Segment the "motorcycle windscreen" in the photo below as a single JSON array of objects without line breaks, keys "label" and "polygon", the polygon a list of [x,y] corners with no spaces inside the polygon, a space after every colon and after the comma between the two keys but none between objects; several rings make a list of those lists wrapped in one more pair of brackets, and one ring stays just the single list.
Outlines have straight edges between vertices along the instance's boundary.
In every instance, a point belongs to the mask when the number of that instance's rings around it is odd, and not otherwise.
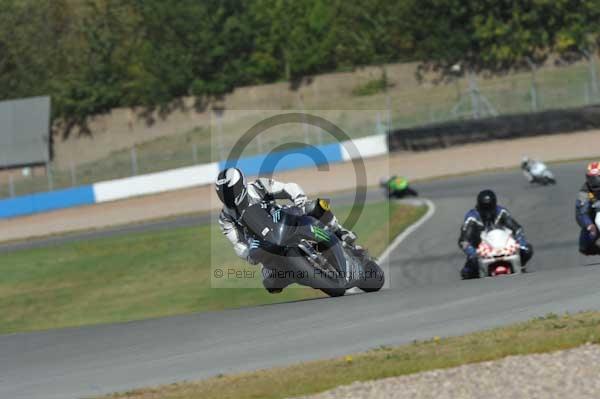
[{"label": "motorcycle windscreen", "polygon": [[242,217],[242,221],[251,234],[260,239],[276,246],[281,247],[299,242],[300,238],[304,238],[303,234],[299,234],[298,229],[298,221],[301,216],[297,215],[293,209],[284,209],[262,204],[256,204],[247,208]]},{"label": "motorcycle windscreen", "polygon": [[260,204],[256,204],[248,207],[242,216],[242,221],[244,225],[249,231],[253,235],[256,237],[266,241],[273,241],[273,233],[276,229],[276,225],[273,220],[267,209]]},{"label": "motorcycle windscreen", "polygon": [[303,239],[313,240],[313,235],[310,225],[316,221],[314,218],[306,216],[299,212],[294,208],[289,208],[281,211],[281,221],[277,227],[275,236],[278,238],[279,245],[284,246],[295,246]]}]

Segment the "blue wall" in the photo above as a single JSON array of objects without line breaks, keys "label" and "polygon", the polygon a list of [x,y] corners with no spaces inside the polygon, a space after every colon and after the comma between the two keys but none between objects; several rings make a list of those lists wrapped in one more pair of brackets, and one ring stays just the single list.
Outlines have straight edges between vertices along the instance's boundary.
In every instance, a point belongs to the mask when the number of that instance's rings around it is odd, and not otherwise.
[{"label": "blue wall", "polygon": [[[264,175],[289,170],[343,162],[342,147],[338,142],[325,145],[301,147],[294,149],[242,158],[231,162],[223,161],[218,164],[220,169],[231,166],[238,167],[248,175]],[[0,200],[0,219],[84,205],[95,204],[94,187],[90,185],[49,192],[41,193]]]},{"label": "blue wall", "polygon": [[83,186],[67,189],[41,193],[0,200],[0,218],[7,218],[71,207],[83,205],[94,204],[95,202],[93,188],[90,184],[89,186]]},{"label": "blue wall", "polygon": [[236,167],[240,169],[247,175],[252,175],[267,174],[301,168],[312,167],[324,164],[338,163],[343,161],[341,146],[338,142],[332,144],[316,146],[302,147],[295,149],[247,157],[232,161],[223,161],[219,163],[219,169],[222,170],[227,167]]}]

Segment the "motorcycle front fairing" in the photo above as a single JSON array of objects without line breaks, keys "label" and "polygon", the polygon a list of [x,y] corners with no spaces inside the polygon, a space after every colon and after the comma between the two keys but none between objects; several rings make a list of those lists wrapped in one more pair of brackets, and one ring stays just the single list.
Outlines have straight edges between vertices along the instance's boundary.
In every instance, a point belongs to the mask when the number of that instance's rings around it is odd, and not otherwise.
[{"label": "motorcycle front fairing", "polygon": [[248,207],[242,216],[242,221],[251,234],[263,242],[263,246],[271,252],[284,255],[287,248],[297,248],[299,243],[303,240],[316,242],[318,249],[339,272],[346,270],[346,260],[340,243],[336,236],[324,228],[320,222],[315,218],[305,215],[301,209],[296,207],[281,207],[273,204],[259,203]]},{"label": "motorcycle front fairing", "polygon": [[336,235],[325,229],[318,219],[311,216],[305,215],[297,208],[285,208],[281,210],[281,222],[278,227],[281,240],[279,245],[287,247],[297,247],[301,240],[316,242],[318,251],[322,253],[328,261],[339,272],[346,270],[346,261],[341,244]]},{"label": "motorcycle front fairing", "polygon": [[544,163],[537,161],[530,167],[529,173],[533,176],[534,180],[550,179],[554,179],[554,175],[553,174],[547,167]]},{"label": "motorcycle front fairing", "polygon": [[277,226],[270,215],[266,204],[262,203],[249,206],[243,213],[241,218],[243,226],[258,240],[274,243],[274,237]]},{"label": "motorcycle front fairing", "polygon": [[512,270],[512,274],[521,274],[521,262],[519,250],[513,250],[506,252],[507,247],[511,245],[516,245],[512,232],[508,229],[495,226],[493,227],[490,226],[481,233],[481,241],[479,245],[485,243],[494,251],[499,251],[499,253],[492,253],[487,256],[478,255],[478,260],[480,277],[486,277],[490,276],[490,267],[499,263],[505,263],[510,264]]}]

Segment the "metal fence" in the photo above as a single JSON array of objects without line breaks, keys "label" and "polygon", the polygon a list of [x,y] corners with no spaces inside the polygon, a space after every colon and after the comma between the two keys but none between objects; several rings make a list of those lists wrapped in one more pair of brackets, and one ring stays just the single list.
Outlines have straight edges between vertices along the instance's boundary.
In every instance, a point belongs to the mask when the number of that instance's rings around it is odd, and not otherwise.
[{"label": "metal fence", "polygon": [[[334,109],[341,104],[348,111],[322,111],[323,116],[343,125],[352,138],[385,133],[389,130],[453,120],[480,118],[497,115],[533,112],[552,109],[562,109],[600,103],[600,97],[596,59],[563,67],[546,67],[495,78],[469,76],[458,78],[446,84],[426,86],[409,91],[403,90],[399,82],[386,91],[371,96],[339,99],[333,98],[328,103],[321,101],[317,106],[322,109]],[[104,159],[82,164],[74,163],[61,167],[49,162],[45,170],[17,170],[0,175],[0,198],[58,189],[210,162],[224,159],[240,135],[260,116],[227,118],[228,112],[222,117],[216,113],[211,126],[199,126],[190,132],[166,137],[111,154]],[[264,153],[283,142],[295,142],[300,144],[324,144],[334,141],[330,134],[312,126],[301,125],[279,130],[260,136],[245,150],[244,155]],[[370,111],[367,117],[350,109],[375,109],[384,111]],[[294,111],[312,110],[312,104],[304,105]]]}]

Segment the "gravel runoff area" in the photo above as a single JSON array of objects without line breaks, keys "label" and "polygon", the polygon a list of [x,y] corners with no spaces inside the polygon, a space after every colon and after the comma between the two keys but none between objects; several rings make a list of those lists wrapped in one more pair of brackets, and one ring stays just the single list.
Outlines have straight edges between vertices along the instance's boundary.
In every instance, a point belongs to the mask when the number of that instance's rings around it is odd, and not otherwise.
[{"label": "gravel runoff area", "polygon": [[521,356],[512,356],[499,360],[461,366],[454,368],[430,371],[404,376],[365,382],[357,382],[315,395],[303,397],[297,399],[406,399],[410,398],[461,399],[480,398],[491,399],[522,398],[532,399],[543,398],[595,399],[600,398],[600,346],[588,344],[574,349],[550,353]]},{"label": "gravel runoff area", "polygon": [[[382,175],[401,174],[410,179],[421,179],[495,168],[513,167],[519,164],[523,155],[549,161],[600,156],[600,131],[590,131],[479,143],[422,152],[402,152],[365,160],[368,185],[377,185]],[[100,204],[62,210],[0,221],[0,242],[74,231],[108,227],[195,212],[212,211],[219,205],[211,185]],[[320,172],[315,169],[307,169],[285,172],[277,175],[278,180],[298,182],[309,194],[353,189],[357,184],[352,163],[330,165],[328,171]]]}]

